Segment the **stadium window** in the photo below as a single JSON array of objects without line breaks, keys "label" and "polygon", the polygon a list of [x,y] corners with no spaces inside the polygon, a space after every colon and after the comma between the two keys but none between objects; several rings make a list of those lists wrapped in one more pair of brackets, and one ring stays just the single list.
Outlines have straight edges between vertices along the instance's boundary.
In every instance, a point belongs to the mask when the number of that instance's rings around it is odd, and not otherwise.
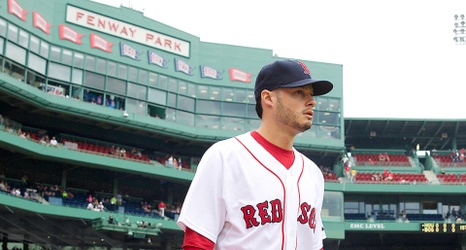
[{"label": "stadium window", "polygon": [[196,97],[196,85],[192,83],[188,83],[187,95],[194,98]]},{"label": "stadium window", "polygon": [[87,70],[94,71],[95,67],[95,57],[88,55],[86,55],[85,62],[85,69]]},{"label": "stadium window", "polygon": [[149,84],[149,86],[154,87],[158,87],[157,82],[158,78],[158,74],[150,72],[149,75],[149,80],[148,78]]},{"label": "stadium window", "polygon": [[166,111],[166,120],[173,121],[171,122],[176,122],[176,110],[171,108],[167,108]]},{"label": "stadium window", "polygon": [[168,93],[167,106],[172,108],[176,108],[177,99],[177,95],[173,93]]},{"label": "stadium window", "polygon": [[152,103],[163,105],[165,106],[167,101],[167,93],[166,91],[162,91],[157,89],[149,88],[148,97],[148,101]]},{"label": "stadium window", "polygon": [[250,131],[258,129],[261,123],[261,120],[257,118],[258,119],[247,119],[246,124],[247,124],[247,128],[246,129]]},{"label": "stadium window", "polygon": [[338,111],[339,113],[340,109],[340,99],[334,98],[329,98],[329,110],[332,111]]},{"label": "stadium window", "polygon": [[177,108],[181,110],[192,112],[194,112],[195,102],[194,98],[189,97],[181,95],[178,95],[178,103]]},{"label": "stadium window", "polygon": [[185,81],[181,81],[181,80],[177,83],[179,84],[179,88],[178,93],[181,94],[186,95],[187,91],[187,83]]},{"label": "stadium window", "polygon": [[145,70],[139,69],[139,71],[138,82],[145,85],[147,84],[148,72]]},{"label": "stadium window", "polygon": [[234,93],[232,88],[223,88],[222,95],[222,99],[223,101],[227,101],[230,102],[234,100]]},{"label": "stadium window", "polygon": [[139,100],[146,100],[147,92],[147,87],[129,82],[128,84],[127,95],[127,96],[135,98]]},{"label": "stadium window", "polygon": [[63,49],[62,52],[62,56],[61,61],[63,64],[70,65],[71,67],[72,63],[72,57],[73,59],[72,54],[73,52],[71,50]]},{"label": "stadium window", "polygon": [[0,18],[0,36],[5,37],[6,37],[6,32],[7,22],[3,19]]},{"label": "stadium window", "polygon": [[101,74],[106,74],[106,60],[101,58],[97,58],[96,61],[96,72],[103,73]]},{"label": "stadium window", "polygon": [[41,57],[38,56],[33,53],[29,52],[28,55],[28,68],[29,68],[41,74],[45,75],[46,69],[46,60]]},{"label": "stadium window", "polygon": [[110,76],[116,77],[117,75],[117,63],[112,61],[108,61],[107,66],[107,75]]},{"label": "stadium window", "polygon": [[105,76],[90,72],[86,72],[85,74],[84,85],[95,88],[100,90],[104,90],[105,80]]},{"label": "stadium window", "polygon": [[237,131],[244,131],[245,129],[245,120],[240,118],[222,117],[221,118],[221,128],[222,130]]},{"label": "stadium window", "polygon": [[69,92],[70,87],[69,85],[62,82],[51,80],[49,79],[47,83],[47,93],[59,96],[69,96]]},{"label": "stadium window", "polygon": [[221,103],[217,101],[203,100],[197,99],[196,102],[196,108],[195,112],[198,114],[205,114],[220,115],[221,109],[220,105]]},{"label": "stadium window", "polygon": [[69,82],[70,81],[71,73],[71,68],[68,66],[63,65],[51,62],[48,65],[48,76],[52,78],[60,80]]},{"label": "stadium window", "polygon": [[178,110],[176,113],[176,121],[177,123],[186,125],[190,126],[194,126],[194,114],[192,113]]},{"label": "stadium window", "polygon": [[83,101],[88,102],[95,104],[102,105],[103,103],[103,92],[101,92],[89,89],[84,89],[84,92]]},{"label": "stadium window", "polygon": [[7,60],[5,62],[5,69],[8,70],[9,74],[13,77],[21,81],[24,81],[25,75],[25,69],[23,66],[19,65],[14,62]]},{"label": "stadium window", "polygon": [[82,100],[83,92],[83,88],[79,86],[72,86],[70,96],[75,99],[80,100]]},{"label": "stadium window", "polygon": [[160,106],[148,104],[148,112],[151,117],[159,118],[161,119],[165,119],[166,117],[166,112],[165,114],[166,108]]},{"label": "stadium window", "polygon": [[221,98],[221,88],[219,87],[213,87],[213,85],[210,89],[209,99],[214,100],[220,100]]},{"label": "stadium window", "polygon": [[178,83],[177,79],[173,78],[169,78],[168,81],[168,90],[172,92],[177,92],[178,90]]},{"label": "stadium window", "polygon": [[41,40],[40,45],[40,56],[41,56],[47,59],[49,55],[49,43],[45,42],[46,41]]},{"label": "stadium window", "polygon": [[61,50],[61,48],[56,46],[53,46],[53,44],[50,48],[50,60],[58,62],[60,62]]},{"label": "stadium window", "polygon": [[16,43],[18,38],[18,27],[10,23],[8,25],[8,37],[7,35],[8,40],[12,41]]},{"label": "stadium window", "polygon": [[3,53],[4,49],[4,39],[2,38],[0,38],[0,55],[1,55],[5,54]]},{"label": "stadium window", "polygon": [[222,107],[222,115],[228,116],[232,116],[245,117],[246,115],[246,105],[243,103],[237,103],[223,102]]},{"label": "stadium window", "polygon": [[73,68],[72,71],[72,80],[71,78],[72,83],[82,85],[83,81],[83,70],[75,68]]},{"label": "stadium window", "polygon": [[20,29],[19,32],[19,37],[18,44],[23,47],[27,49],[28,48],[29,34],[28,32],[22,29]]},{"label": "stadium window", "polygon": [[127,78],[128,67],[127,66],[123,64],[119,64],[118,66],[118,70],[117,73],[119,78],[126,80]]},{"label": "stadium window", "polygon": [[7,42],[6,45],[6,51],[5,56],[20,64],[25,65],[26,54],[26,50],[10,42]]},{"label": "stadium window", "polygon": [[37,88],[42,89],[45,85],[46,80],[45,79],[44,75],[33,71],[29,69],[28,68],[27,75],[27,83],[32,86]]},{"label": "stadium window", "polygon": [[76,67],[80,68],[84,68],[84,54],[75,52],[73,58],[73,66]]},{"label": "stadium window", "polygon": [[247,103],[248,101],[246,91],[245,89],[235,89],[234,100],[237,102]]},{"label": "stadium window", "polygon": [[203,99],[208,99],[208,86],[204,85],[198,85],[197,88],[197,97]]},{"label": "stadium window", "polygon": [[256,105],[254,104],[247,104],[247,117],[252,118],[258,118],[255,108]]},{"label": "stadium window", "polygon": [[40,40],[39,38],[32,35],[30,36],[29,49],[29,50],[37,54],[39,54],[40,48]]},{"label": "stadium window", "polygon": [[159,78],[158,84],[158,88],[165,90],[168,88],[168,77],[166,76],[160,75]]},{"label": "stadium window", "polygon": [[218,116],[199,115],[196,115],[196,122],[195,126],[201,128],[215,129],[219,129],[220,125],[220,117]]},{"label": "stadium window", "polygon": [[131,67],[130,65],[128,72],[128,79],[129,81],[138,82],[138,69],[134,67]]},{"label": "stadium window", "polygon": [[106,89],[109,93],[110,92],[122,95],[126,95],[126,81],[121,80],[116,78],[108,77],[107,80]]}]

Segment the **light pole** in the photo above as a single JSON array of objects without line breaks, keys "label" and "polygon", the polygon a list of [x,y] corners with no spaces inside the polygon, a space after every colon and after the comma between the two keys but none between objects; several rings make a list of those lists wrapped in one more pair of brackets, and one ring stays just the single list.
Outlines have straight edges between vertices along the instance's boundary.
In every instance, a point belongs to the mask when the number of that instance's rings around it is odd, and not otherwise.
[{"label": "light pole", "polygon": [[454,23],[454,28],[453,33],[454,31],[454,36],[453,40],[455,41],[457,45],[465,45],[466,43],[466,33],[465,35],[466,28],[466,24],[465,15],[463,14],[459,15],[454,15],[455,22]]}]

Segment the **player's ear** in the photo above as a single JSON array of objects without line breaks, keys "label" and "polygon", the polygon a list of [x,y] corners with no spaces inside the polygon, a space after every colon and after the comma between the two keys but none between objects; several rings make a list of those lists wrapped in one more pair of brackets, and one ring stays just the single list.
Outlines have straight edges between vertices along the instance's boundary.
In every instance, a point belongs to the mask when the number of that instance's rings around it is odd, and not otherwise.
[{"label": "player's ear", "polygon": [[269,106],[273,104],[274,100],[273,99],[274,94],[273,91],[267,90],[263,90],[261,93],[261,102],[265,105]]}]

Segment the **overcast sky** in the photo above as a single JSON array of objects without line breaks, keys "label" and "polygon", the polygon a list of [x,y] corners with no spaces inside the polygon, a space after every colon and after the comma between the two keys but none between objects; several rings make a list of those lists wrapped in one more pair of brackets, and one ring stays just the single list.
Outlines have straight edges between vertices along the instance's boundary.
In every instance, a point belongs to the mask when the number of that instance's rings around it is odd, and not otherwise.
[{"label": "overcast sky", "polygon": [[247,0],[225,1],[203,0],[152,1],[142,0],[93,0],[116,7],[121,5],[142,11],[148,17],[198,37],[201,41],[259,48],[270,49],[280,57],[284,57],[339,64],[343,65],[344,118],[355,118],[466,119],[466,45],[458,45],[453,39],[454,15],[466,14],[466,0],[441,1],[437,0],[325,0],[290,0],[284,1],[266,0]]}]

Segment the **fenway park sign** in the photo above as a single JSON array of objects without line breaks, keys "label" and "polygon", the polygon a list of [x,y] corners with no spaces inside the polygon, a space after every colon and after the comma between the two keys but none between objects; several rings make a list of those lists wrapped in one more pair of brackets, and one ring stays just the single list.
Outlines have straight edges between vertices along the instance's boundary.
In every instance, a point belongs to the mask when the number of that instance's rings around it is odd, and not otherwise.
[{"label": "fenway park sign", "polygon": [[128,23],[122,22],[118,20],[92,12],[69,5],[68,4],[66,14],[66,21],[86,28],[91,29],[135,42],[185,57],[190,57],[190,42],[185,41],[150,30]]}]

